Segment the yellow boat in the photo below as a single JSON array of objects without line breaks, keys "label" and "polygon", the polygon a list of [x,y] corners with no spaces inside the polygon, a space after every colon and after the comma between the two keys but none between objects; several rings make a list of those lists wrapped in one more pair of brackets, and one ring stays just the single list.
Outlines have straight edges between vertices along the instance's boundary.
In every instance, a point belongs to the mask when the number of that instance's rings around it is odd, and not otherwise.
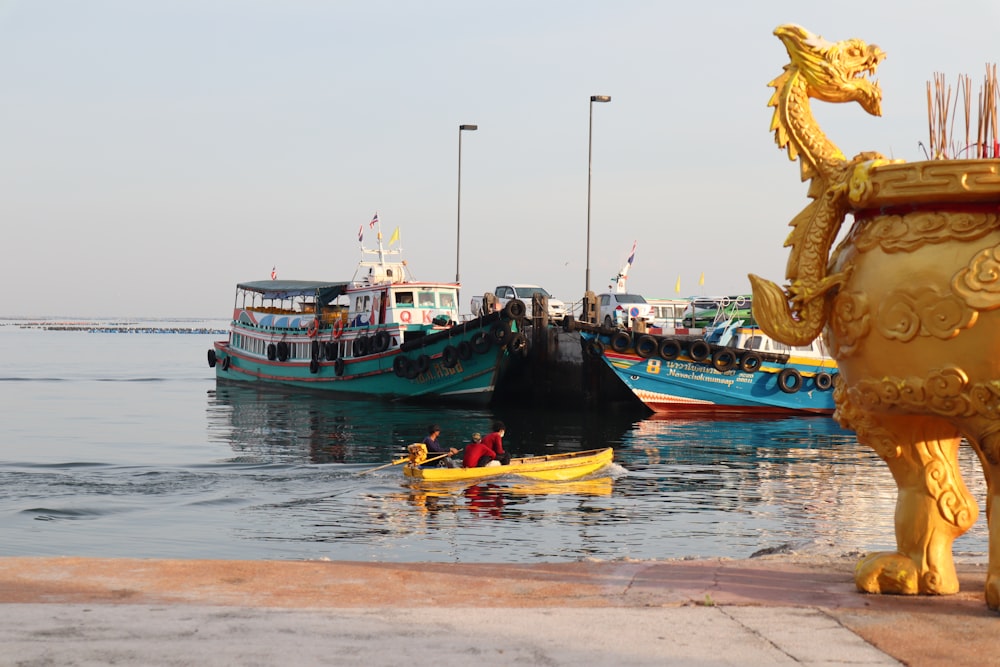
[{"label": "yellow boat", "polygon": [[579,479],[595,472],[613,462],[613,448],[582,451],[511,459],[508,465],[468,468],[424,467],[407,463],[403,469],[404,475],[414,479],[437,482],[462,481],[473,481],[508,475],[513,475],[547,481],[559,481]]}]

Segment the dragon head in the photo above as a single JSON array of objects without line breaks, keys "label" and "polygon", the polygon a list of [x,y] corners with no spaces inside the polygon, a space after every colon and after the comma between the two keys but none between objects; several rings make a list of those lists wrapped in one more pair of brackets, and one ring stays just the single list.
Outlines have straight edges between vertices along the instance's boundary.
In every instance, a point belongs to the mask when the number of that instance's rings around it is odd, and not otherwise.
[{"label": "dragon head", "polygon": [[885,57],[885,53],[876,45],[869,45],[857,38],[831,43],[799,26],[787,23],[775,29],[774,33],[784,44],[792,63],[784,67],[788,73],[796,72],[806,83],[809,97],[830,103],[857,102],[871,115],[881,116],[881,90],[877,80],[871,81],[866,76],[873,76],[880,63]]}]

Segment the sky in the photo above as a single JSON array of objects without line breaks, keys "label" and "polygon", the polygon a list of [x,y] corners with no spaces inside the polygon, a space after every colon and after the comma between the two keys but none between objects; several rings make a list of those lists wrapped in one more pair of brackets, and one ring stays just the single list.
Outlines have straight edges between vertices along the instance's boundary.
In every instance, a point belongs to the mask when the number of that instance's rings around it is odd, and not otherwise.
[{"label": "sky", "polygon": [[[868,150],[915,162],[928,142],[927,85],[939,71],[952,83],[962,74],[980,82],[1000,50],[977,26],[1000,25],[1000,5],[993,0],[967,0],[950,8],[921,0],[870,0],[679,3],[656,0],[509,0],[505,2],[365,0],[0,0],[0,268],[8,288],[0,302],[0,316],[230,317],[237,282],[269,278],[350,281],[360,258],[357,230],[378,213],[386,240],[397,226],[405,259],[418,280],[461,281],[463,312],[471,298],[508,282],[540,284],[568,304],[580,300],[587,285],[588,153],[590,157],[590,288],[605,292],[637,242],[627,290],[652,298],[748,293],[748,272],[784,284],[788,222],[808,201],[798,168],[774,143],[768,85],[789,60],[773,29],[796,23],[833,42],[854,37],[877,44],[888,54],[878,73],[883,92],[883,117],[871,117],[856,105],[812,105],[824,133],[849,156]],[[461,133],[461,206],[459,211],[459,125],[476,124],[479,130]],[[591,95],[610,95],[612,102],[591,108]]]}]

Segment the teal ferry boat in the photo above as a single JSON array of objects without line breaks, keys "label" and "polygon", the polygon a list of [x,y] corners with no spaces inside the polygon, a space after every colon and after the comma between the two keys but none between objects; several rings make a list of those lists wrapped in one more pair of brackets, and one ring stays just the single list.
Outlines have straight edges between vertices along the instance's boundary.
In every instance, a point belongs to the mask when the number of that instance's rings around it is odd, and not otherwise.
[{"label": "teal ferry boat", "polygon": [[458,322],[458,284],[415,281],[398,250],[384,250],[380,236],[377,250],[362,249],[362,258],[352,281],[267,280],[239,283],[228,339],[215,342],[208,352],[208,365],[216,370],[217,381],[266,384],[328,392],[339,395],[393,400],[418,399],[475,404],[488,403],[511,354],[526,352],[527,339],[521,329],[526,304],[512,300],[503,310],[463,322]]}]

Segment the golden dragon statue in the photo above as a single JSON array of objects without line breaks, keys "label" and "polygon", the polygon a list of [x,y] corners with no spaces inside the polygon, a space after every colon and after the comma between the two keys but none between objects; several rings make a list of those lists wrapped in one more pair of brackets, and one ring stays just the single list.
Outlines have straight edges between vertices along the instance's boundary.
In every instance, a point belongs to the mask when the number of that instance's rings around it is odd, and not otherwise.
[{"label": "golden dragon statue", "polygon": [[762,330],[771,337],[793,346],[806,345],[821,333],[829,314],[829,293],[843,283],[847,276],[844,272],[827,275],[830,249],[849,210],[848,191],[851,175],[858,165],[882,160],[881,154],[870,152],[862,153],[849,160],[820,130],[810,108],[810,98],[830,103],[857,102],[871,115],[881,116],[881,90],[877,81],[869,81],[886,55],[879,47],[854,39],[831,43],[797,25],[778,26],[774,33],[784,44],[791,60],[782,73],[767,85],[776,88],[768,104],[775,108],[771,125],[778,147],[786,149],[790,160],[800,159],[802,181],[810,181],[808,196],[814,200],[789,223],[794,228],[784,243],[792,248],[785,275],[790,282],[786,289],[751,273],[754,316]]}]

